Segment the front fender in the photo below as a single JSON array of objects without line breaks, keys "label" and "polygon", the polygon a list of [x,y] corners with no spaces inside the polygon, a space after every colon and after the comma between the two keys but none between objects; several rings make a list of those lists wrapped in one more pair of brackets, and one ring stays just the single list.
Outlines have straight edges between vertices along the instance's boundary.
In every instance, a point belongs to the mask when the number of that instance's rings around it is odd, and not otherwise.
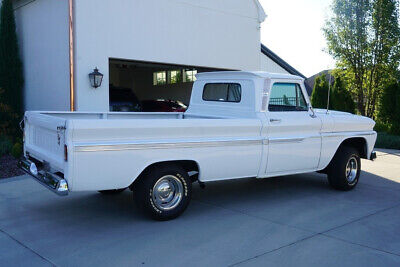
[{"label": "front fender", "polygon": [[[322,134],[321,155],[318,170],[322,170],[326,168],[329,164],[337,152],[341,145],[347,144],[352,145],[352,140],[363,140],[363,146],[361,149],[359,146],[358,141],[354,141],[354,145],[358,150],[362,149],[360,152],[360,156],[363,158],[370,159],[376,140],[378,134],[374,131],[370,131],[368,132],[354,132],[332,133],[326,133]],[[365,152],[362,151],[365,150]]]}]

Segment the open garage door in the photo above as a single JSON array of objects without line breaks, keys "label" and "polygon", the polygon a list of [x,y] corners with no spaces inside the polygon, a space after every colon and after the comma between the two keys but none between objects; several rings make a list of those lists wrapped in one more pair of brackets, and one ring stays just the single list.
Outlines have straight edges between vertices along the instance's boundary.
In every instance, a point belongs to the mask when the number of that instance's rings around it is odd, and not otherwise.
[{"label": "open garage door", "polygon": [[160,63],[153,63],[134,61],[128,61],[116,59],[110,59],[109,64],[109,75],[110,79],[109,92],[110,100],[109,98],[110,111],[137,112],[180,112],[186,110],[190,100],[192,87],[196,74],[202,72],[221,71],[218,69],[190,66],[172,65]]}]

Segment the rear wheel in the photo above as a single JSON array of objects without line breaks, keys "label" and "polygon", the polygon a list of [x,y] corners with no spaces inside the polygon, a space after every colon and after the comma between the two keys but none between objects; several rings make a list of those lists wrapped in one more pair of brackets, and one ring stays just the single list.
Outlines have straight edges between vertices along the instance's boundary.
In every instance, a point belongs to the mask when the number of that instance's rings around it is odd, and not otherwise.
[{"label": "rear wheel", "polygon": [[147,171],[134,186],[134,195],[137,205],[149,215],[156,220],[168,220],[173,219],[182,214],[189,204],[191,197],[191,181],[189,176],[185,170],[178,165],[173,164],[156,166]]},{"label": "rear wheel", "polygon": [[337,152],[332,161],[327,171],[328,176],[328,180],[330,184],[334,189],[338,190],[347,191],[353,189],[358,183],[361,170],[361,163],[359,153],[355,148],[349,147],[341,147]]}]

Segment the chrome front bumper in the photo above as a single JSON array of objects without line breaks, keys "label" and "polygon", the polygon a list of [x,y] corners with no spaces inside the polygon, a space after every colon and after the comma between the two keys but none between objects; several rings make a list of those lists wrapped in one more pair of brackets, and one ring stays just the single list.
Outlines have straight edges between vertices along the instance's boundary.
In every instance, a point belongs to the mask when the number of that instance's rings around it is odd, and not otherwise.
[{"label": "chrome front bumper", "polygon": [[376,159],[377,157],[376,152],[374,151],[371,152],[370,160],[372,160],[372,161]]},{"label": "chrome front bumper", "polygon": [[66,180],[56,174],[46,171],[39,169],[36,164],[32,161],[23,157],[18,163],[18,167],[28,174],[32,176],[34,179],[47,188],[51,191],[61,196],[65,196],[69,194],[68,184]]}]

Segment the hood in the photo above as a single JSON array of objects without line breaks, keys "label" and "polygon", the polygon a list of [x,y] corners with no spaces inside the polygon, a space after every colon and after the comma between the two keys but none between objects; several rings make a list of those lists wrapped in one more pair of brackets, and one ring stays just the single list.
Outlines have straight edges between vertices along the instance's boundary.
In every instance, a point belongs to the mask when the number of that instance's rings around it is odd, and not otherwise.
[{"label": "hood", "polygon": [[370,118],[364,116],[356,115],[351,113],[331,110],[327,113],[327,109],[315,109],[315,112],[319,117],[323,117],[324,124],[327,124],[323,127],[323,131],[330,132],[347,132],[372,131],[375,125],[375,121]]}]

